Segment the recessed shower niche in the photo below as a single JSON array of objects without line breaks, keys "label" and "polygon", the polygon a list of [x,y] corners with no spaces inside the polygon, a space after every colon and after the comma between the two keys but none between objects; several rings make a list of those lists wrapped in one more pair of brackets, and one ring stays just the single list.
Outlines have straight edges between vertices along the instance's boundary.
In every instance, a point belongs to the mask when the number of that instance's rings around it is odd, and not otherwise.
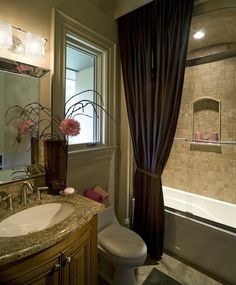
[{"label": "recessed shower niche", "polygon": [[192,138],[191,149],[194,150],[211,151],[216,152],[220,152],[221,150],[220,144],[218,143],[221,139],[221,105],[219,100],[212,98],[208,97],[204,97],[198,99],[193,102],[193,117]]}]

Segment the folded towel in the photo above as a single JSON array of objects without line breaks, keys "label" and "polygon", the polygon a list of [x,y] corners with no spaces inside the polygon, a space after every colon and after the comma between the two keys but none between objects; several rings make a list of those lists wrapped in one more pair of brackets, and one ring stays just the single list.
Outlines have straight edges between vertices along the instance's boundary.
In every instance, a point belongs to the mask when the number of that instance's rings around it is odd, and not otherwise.
[{"label": "folded towel", "polygon": [[96,192],[95,193],[92,189],[88,189],[86,190],[85,190],[83,194],[84,196],[93,200],[97,202],[102,203],[103,201],[104,200],[102,195]]},{"label": "folded towel", "polygon": [[104,199],[108,198],[109,194],[109,193],[104,190],[101,186],[97,185],[96,185],[92,187],[92,190],[95,192],[100,194],[103,198]]}]

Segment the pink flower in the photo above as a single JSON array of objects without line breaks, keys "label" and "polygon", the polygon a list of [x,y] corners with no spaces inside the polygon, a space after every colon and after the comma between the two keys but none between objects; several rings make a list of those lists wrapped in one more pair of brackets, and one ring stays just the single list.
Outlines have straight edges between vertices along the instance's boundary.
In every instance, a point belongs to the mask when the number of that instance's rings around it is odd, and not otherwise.
[{"label": "pink flower", "polygon": [[80,123],[74,119],[68,118],[63,120],[62,120],[59,127],[63,135],[65,135],[74,136],[79,135],[80,131]]},{"label": "pink flower", "polygon": [[30,119],[28,119],[28,120],[20,122],[17,126],[18,134],[19,135],[23,135],[21,134],[28,133],[31,129],[31,128],[34,124],[34,122]]}]

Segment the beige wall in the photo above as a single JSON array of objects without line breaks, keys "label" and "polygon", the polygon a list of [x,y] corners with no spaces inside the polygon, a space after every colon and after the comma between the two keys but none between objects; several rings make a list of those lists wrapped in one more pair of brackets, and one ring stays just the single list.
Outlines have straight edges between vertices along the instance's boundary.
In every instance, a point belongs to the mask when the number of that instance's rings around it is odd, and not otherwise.
[{"label": "beige wall", "polygon": [[[43,0],[39,1],[35,0],[19,0],[21,1],[13,0],[6,1],[4,0],[0,0],[0,17],[1,21],[5,21],[14,26],[41,36],[49,40],[46,46],[46,55],[44,59],[31,59],[27,57],[9,52],[1,51],[1,56],[4,57],[20,60],[24,62],[29,63],[48,68],[52,68],[53,50],[53,33],[51,29],[51,11],[53,7],[57,8],[66,14],[79,21],[83,24],[110,39],[116,42],[116,24],[113,18],[113,6],[109,5],[105,10],[105,2],[101,0],[77,0],[79,1],[71,0]],[[109,14],[107,9],[111,10]]]},{"label": "beige wall", "polygon": [[119,156],[120,167],[119,172],[120,176],[119,185],[119,195],[117,195],[117,199],[119,211],[120,216],[122,223],[127,224],[129,223],[130,207],[130,202],[132,197],[132,193],[129,189],[133,189],[133,152],[131,139],[129,126],[126,106],[124,89],[122,75],[121,76],[121,101],[120,124],[120,132],[119,139],[120,137],[119,143],[120,147]]},{"label": "beige wall", "polygon": [[[53,42],[54,36],[53,27],[52,8],[54,7],[110,40],[111,42],[116,43],[117,39],[117,30],[116,23],[113,17],[114,11],[114,1],[92,0],[19,0],[21,1],[13,0],[6,1],[0,0],[0,20],[5,21],[14,26],[39,35],[48,39],[46,46],[46,54],[44,59],[35,59],[29,58],[21,54],[17,54],[7,51],[1,51],[1,56],[7,58],[24,62],[42,67],[49,68],[51,72],[47,80],[42,81],[40,86],[41,90],[41,102],[45,105],[50,105],[51,99],[51,86],[53,71],[53,63],[54,51]],[[116,168],[116,161],[112,160],[114,150],[112,150],[109,157],[100,156],[92,158],[90,163],[75,165],[72,162],[68,170],[68,180],[71,186],[75,186],[81,192],[86,188],[96,184],[101,184],[107,190],[112,192],[111,197],[113,197],[113,192],[116,185],[114,185]]]},{"label": "beige wall", "polygon": [[[195,146],[193,151],[190,143],[192,137],[193,123],[193,119],[192,104],[194,100],[204,97],[211,97],[221,101],[221,141],[232,141],[236,142],[236,99],[235,95],[236,91],[236,58],[225,60],[186,68],[185,78],[181,108],[176,133],[176,137],[180,138],[185,137],[191,139],[188,142],[175,140],[166,168],[163,175],[163,185],[169,186],[213,198],[229,202],[236,203],[236,145],[221,145],[221,147],[216,148],[210,145],[203,148],[199,145]],[[195,121],[200,127],[203,132],[208,132],[208,137],[211,138],[211,131],[214,131],[216,127],[212,119],[217,118],[218,114],[217,112],[205,110],[204,116],[196,116]]]},{"label": "beige wall", "polygon": [[154,0],[128,0],[130,1],[124,0],[116,0],[115,17],[118,18],[132,11],[153,1]]}]

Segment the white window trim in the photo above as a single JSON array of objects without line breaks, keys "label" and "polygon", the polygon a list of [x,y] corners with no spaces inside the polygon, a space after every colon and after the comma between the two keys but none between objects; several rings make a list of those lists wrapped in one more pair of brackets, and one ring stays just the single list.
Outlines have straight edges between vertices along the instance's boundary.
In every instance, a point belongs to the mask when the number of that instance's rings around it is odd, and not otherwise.
[{"label": "white window trim", "polygon": [[66,34],[73,34],[86,41],[86,44],[90,43],[93,48],[97,46],[102,54],[101,60],[104,61],[103,64],[107,64],[107,70],[103,70],[101,86],[102,86],[101,91],[104,97],[105,108],[107,109],[114,120],[108,118],[105,120],[101,120],[106,123],[102,128],[104,132],[103,137],[105,141],[105,144],[97,145],[90,147],[86,146],[77,148],[75,150],[74,146],[69,146],[69,158],[73,158],[73,163],[82,156],[84,160],[93,158],[97,155],[101,159],[106,157],[112,149],[116,148],[116,131],[117,127],[115,122],[116,116],[116,87],[115,83],[116,73],[116,45],[109,40],[75,20],[66,15],[55,8],[54,13],[54,30],[55,34],[54,41],[54,66],[53,87],[52,106],[53,112],[63,118],[64,114],[65,90],[65,77],[66,55]]}]

